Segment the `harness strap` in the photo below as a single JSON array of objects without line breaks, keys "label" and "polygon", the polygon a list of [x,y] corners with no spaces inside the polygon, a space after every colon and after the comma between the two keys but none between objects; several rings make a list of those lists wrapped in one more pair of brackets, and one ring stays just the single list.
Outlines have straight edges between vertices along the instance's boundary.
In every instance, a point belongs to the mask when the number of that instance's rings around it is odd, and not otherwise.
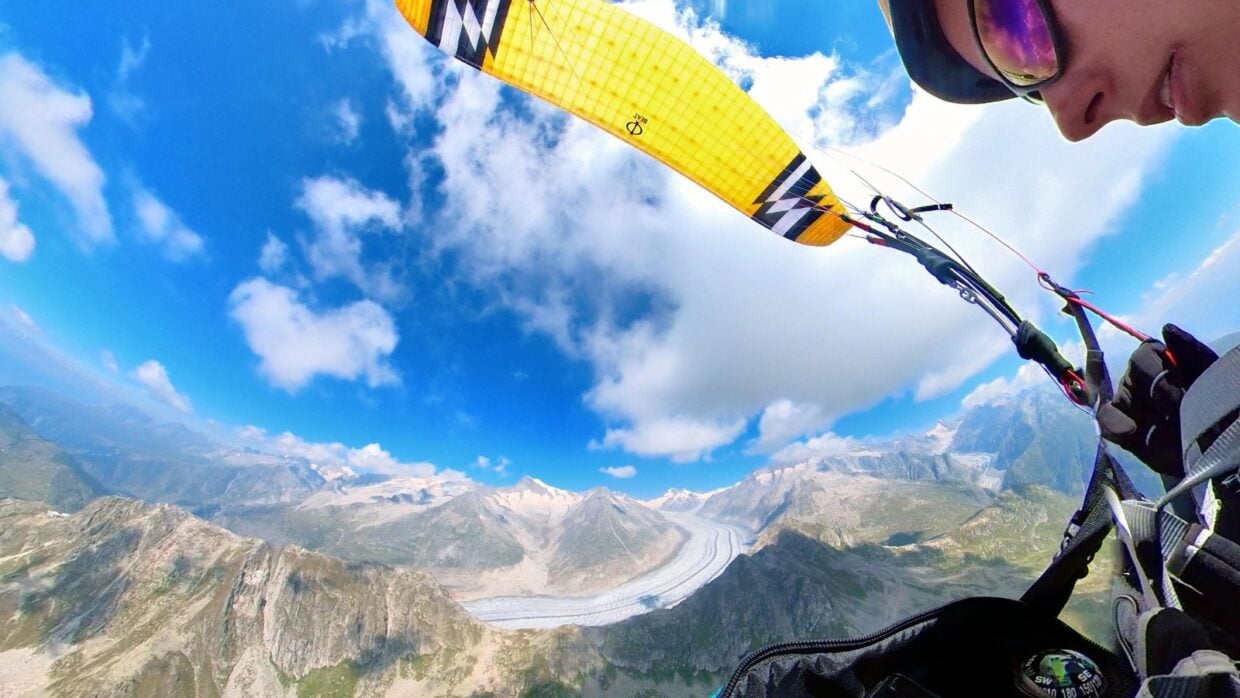
[{"label": "harness strap", "polygon": [[[1190,467],[1186,465],[1186,476],[1178,485],[1170,490],[1159,500],[1159,507],[1163,506],[1190,489],[1198,505],[1198,517],[1203,525],[1213,528],[1218,511],[1207,506],[1210,493],[1210,481],[1240,470],[1240,420],[1232,424],[1218,436],[1206,452],[1198,455]],[[1195,451],[1195,446],[1189,451]]]},{"label": "harness strap", "polygon": [[1111,489],[1122,499],[1137,499],[1141,496],[1126,473],[1108,452],[1106,446],[1100,440],[1091,477],[1084,496],[1082,506],[1073,516],[1065,533],[1060,552],[1020,599],[1056,617],[1070,598],[1077,581],[1088,574],[1088,566],[1113,526],[1112,515],[1106,499],[1106,490]]},{"label": "harness strap", "polygon": [[1185,540],[1190,534],[1191,524],[1177,516],[1168,509],[1159,510],[1154,503],[1144,500],[1127,500],[1122,506],[1133,539],[1137,544],[1138,549],[1140,573],[1147,574],[1158,587],[1161,604],[1178,609],[1183,608],[1172,582],[1172,573],[1168,568],[1168,562],[1176,553],[1184,548]]},{"label": "harness strap", "polygon": [[[1181,404],[1181,429],[1184,451],[1189,451],[1194,446],[1198,446],[1198,453],[1208,450],[1212,444],[1200,444],[1202,437],[1219,428],[1220,423],[1225,428],[1226,418],[1237,411],[1237,391],[1240,387],[1240,345],[1222,356],[1208,368],[1185,395]],[[1192,467],[1186,462],[1186,469]]]},{"label": "harness strap", "polygon": [[[1207,369],[1186,394],[1181,406],[1181,427],[1185,469],[1184,487],[1191,488],[1200,523],[1210,528],[1215,528],[1219,507],[1218,496],[1211,481],[1230,472],[1229,465],[1240,471],[1240,408],[1237,404],[1237,395],[1240,391],[1240,345],[1223,355]],[[1225,534],[1233,535],[1238,532],[1228,530]],[[1181,487],[1171,490],[1178,494]]]}]

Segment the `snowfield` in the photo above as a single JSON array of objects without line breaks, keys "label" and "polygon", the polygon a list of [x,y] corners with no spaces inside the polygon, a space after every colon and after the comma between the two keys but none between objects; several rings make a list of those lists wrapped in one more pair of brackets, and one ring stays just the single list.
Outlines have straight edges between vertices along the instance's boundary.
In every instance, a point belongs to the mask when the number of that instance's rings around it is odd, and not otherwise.
[{"label": "snowfield", "polygon": [[693,514],[663,512],[667,518],[684,529],[689,535],[676,556],[666,564],[607,592],[587,597],[493,597],[466,602],[462,605],[478,619],[504,629],[543,629],[566,625],[598,626],[612,623],[659,608],[671,608],[723,572],[729,563],[743,551],[749,536],[743,529],[715,522]]}]

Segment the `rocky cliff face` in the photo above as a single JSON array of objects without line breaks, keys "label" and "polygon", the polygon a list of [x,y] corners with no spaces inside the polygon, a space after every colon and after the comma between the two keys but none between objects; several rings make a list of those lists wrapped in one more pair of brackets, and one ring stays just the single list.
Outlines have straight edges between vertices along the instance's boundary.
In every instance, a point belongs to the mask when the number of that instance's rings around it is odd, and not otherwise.
[{"label": "rocky cliff face", "polygon": [[[677,606],[602,628],[504,632],[474,621],[426,574],[348,562],[295,548],[280,549],[224,531],[173,507],[113,498],[96,499],[75,515],[58,514],[30,501],[0,500],[0,683],[13,695],[119,696],[486,695],[688,696],[709,693],[745,653],[769,643],[812,637],[848,636],[869,631],[910,613],[968,594],[1018,594],[1047,560],[1073,499],[1041,488],[1007,493],[948,530],[921,542],[832,546],[817,538],[814,518],[782,520],[758,552],[739,558],[719,577]],[[1101,607],[1093,575],[1085,581],[1083,617],[1094,618]]]},{"label": "rocky cliff face", "polygon": [[816,537],[842,547],[864,541],[876,542],[901,533],[922,537],[938,533],[958,523],[989,501],[990,495],[981,489],[962,483],[877,478],[867,475],[847,475],[821,469],[812,461],[798,465],[757,471],[736,485],[709,498],[699,511],[699,515],[743,526],[756,533],[778,527],[780,522],[799,520],[816,528]]},{"label": "rocky cliff face", "polygon": [[[224,452],[220,468],[248,468],[254,480],[214,480],[220,469],[199,469],[207,444],[169,428],[124,451],[128,477],[150,477],[155,488],[196,488],[196,501],[242,492],[243,506],[215,511],[222,518],[240,510],[247,515],[229,524],[269,539],[264,544],[218,528],[173,507],[95,496],[90,487],[61,509],[85,508],[70,516],[31,502],[0,502],[0,694],[256,696],[309,695],[700,695],[709,692],[743,654],[770,642],[865,633],[911,612],[968,594],[1018,594],[1047,562],[1076,498],[1025,483],[1035,479],[1071,491],[1085,442],[1038,432],[1074,428],[1036,400],[1018,400],[977,410],[928,434],[868,446],[842,456],[759,470],[733,487],[707,495],[671,493],[662,502],[760,532],[752,552],[676,607],[601,628],[503,632],[472,620],[428,574],[396,570],[369,561],[426,565],[442,580],[454,574],[465,584],[519,580],[521,594],[549,588],[550,576],[578,585],[611,585],[673,548],[677,530],[650,506],[603,490],[579,495],[531,479],[501,490],[430,483],[336,482],[307,498],[281,501],[296,490],[258,481],[270,470]],[[63,455],[0,407],[0,489],[48,501],[46,484],[73,475],[73,455]],[[1098,630],[1102,595],[1089,578],[1076,613],[1086,627]],[[185,461],[151,458],[146,476],[134,456],[181,442],[185,442]],[[23,482],[5,481],[4,458],[47,465]],[[354,556],[351,562],[280,544],[301,543]],[[40,425],[53,429],[51,413],[35,413]],[[85,427],[65,439],[93,438]],[[143,420],[121,410],[123,423]]]},{"label": "rocky cliff face", "polygon": [[[594,656],[571,634],[505,634],[474,621],[426,574],[355,564],[294,548],[282,550],[220,530],[172,507],[104,497],[72,516],[52,513],[33,503],[5,500],[0,507],[0,677],[21,681],[33,694],[114,695],[276,696],[319,692],[324,686],[337,686],[336,694],[439,695],[491,690],[508,696],[538,682],[584,674]],[[554,662],[572,655],[573,670]]]},{"label": "rocky cliff face", "polygon": [[428,570],[463,599],[502,595],[539,594],[586,594],[611,588],[652,569],[673,556],[686,535],[659,512],[638,501],[600,489],[585,494],[560,490],[528,477],[510,488],[472,487],[426,504],[360,501],[347,497],[316,497],[313,504],[221,508],[212,519],[230,530],[284,544],[295,544],[354,561],[373,562]]},{"label": "rocky cliff face", "polygon": [[[1042,390],[1031,390],[1012,397],[977,406],[925,433],[862,444],[844,453],[813,458],[794,465],[774,465],[759,469],[737,484],[711,494],[697,510],[703,516],[741,525],[759,534],[783,520],[817,521],[814,535],[839,546],[870,539],[885,530],[890,535],[907,533],[917,539],[943,530],[988,501],[996,493],[1032,486],[1043,486],[1064,494],[1079,495],[1090,476],[1098,439],[1090,419],[1057,394]],[[1141,489],[1148,492],[1161,492],[1161,486],[1148,469],[1117,449],[1112,449]],[[825,535],[827,528],[839,531],[835,538]],[[656,501],[672,500],[672,492]]]},{"label": "rocky cliff face", "polygon": [[549,577],[554,580],[556,588],[570,593],[608,587],[657,567],[674,554],[686,536],[678,528],[658,512],[635,500],[615,495],[603,489],[590,491],[578,506],[571,510],[560,525],[548,567]]},{"label": "rocky cliff face", "polygon": [[1030,391],[1018,397],[976,407],[965,414],[952,444],[953,450],[992,453],[994,467],[1004,472],[1003,485],[1008,488],[1030,484],[1041,484],[1063,492],[1080,493],[1088,479],[1097,443],[1095,431],[1089,417],[1070,407],[1061,396],[1044,391]]}]

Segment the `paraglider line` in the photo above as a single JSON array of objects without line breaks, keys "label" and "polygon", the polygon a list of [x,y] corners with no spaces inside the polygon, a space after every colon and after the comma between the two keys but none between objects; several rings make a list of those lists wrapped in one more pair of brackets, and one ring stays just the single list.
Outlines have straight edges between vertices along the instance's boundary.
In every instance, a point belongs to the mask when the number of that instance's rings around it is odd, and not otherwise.
[{"label": "paraglider line", "polygon": [[1046,272],[1040,272],[1038,278],[1039,285],[1045,289],[1055,293],[1070,304],[1090,311],[1116,328],[1142,342],[1150,340],[1150,336],[1132,327],[1093,304],[1080,297],[1080,293],[1089,293],[1089,291],[1069,289],[1056,283]]},{"label": "paraglider line", "polygon": [[[1038,274],[1042,273],[1041,269],[1026,255],[996,234],[953,206],[950,211],[955,215],[986,235],[1009,251]],[[872,162],[841,149],[830,146],[824,146],[825,149],[852,158],[877,169],[893,177],[931,201],[941,205],[941,201],[905,177],[878,163]],[[857,176],[878,193],[877,189],[858,174]],[[850,173],[857,174],[853,169],[849,168]]]},{"label": "paraglider line", "polygon": [[[536,42],[535,38],[536,24],[532,21],[528,21],[529,30],[531,59],[533,58],[536,48]],[[530,0],[529,4],[532,11],[533,7],[533,0]]]},{"label": "paraglider line", "polygon": [[562,47],[554,31],[539,8],[536,4],[536,0],[529,0],[529,6],[538,17],[551,36],[552,40],[560,54],[565,60],[568,66],[579,86],[583,84],[583,82],[578,74],[572,61]]},{"label": "paraglider line", "polygon": [[915,220],[946,247],[956,258],[961,263],[971,271],[976,272],[963,256],[940,235],[924,222],[917,209],[909,209],[887,195],[872,182],[852,167],[843,163],[827,150],[847,155],[865,164],[875,167],[894,176],[936,204],[933,210],[953,210],[952,206],[936,199],[901,177],[878,165],[874,164],[840,149],[828,145],[821,149],[815,146],[814,148],[842,166],[871,190],[875,196],[871,204],[871,211],[876,205],[877,201],[882,200],[906,222]]},{"label": "paraglider line", "polygon": [[1151,337],[1123,322],[1089,302],[1077,297],[1068,299],[1069,302],[1089,310],[1110,324],[1141,342],[1149,341]]}]

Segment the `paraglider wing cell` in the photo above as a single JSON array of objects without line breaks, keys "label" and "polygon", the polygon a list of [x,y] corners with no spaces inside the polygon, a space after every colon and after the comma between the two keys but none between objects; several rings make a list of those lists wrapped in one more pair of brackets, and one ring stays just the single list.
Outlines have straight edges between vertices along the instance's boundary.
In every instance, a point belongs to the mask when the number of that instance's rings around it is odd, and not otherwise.
[{"label": "paraglider wing cell", "polygon": [[680,39],[603,0],[396,0],[396,5],[413,28],[445,52],[482,71],[583,118],[678,171],[772,231],[803,244],[826,245],[842,236],[850,226],[840,216],[845,209],[787,132],[724,73]]}]

